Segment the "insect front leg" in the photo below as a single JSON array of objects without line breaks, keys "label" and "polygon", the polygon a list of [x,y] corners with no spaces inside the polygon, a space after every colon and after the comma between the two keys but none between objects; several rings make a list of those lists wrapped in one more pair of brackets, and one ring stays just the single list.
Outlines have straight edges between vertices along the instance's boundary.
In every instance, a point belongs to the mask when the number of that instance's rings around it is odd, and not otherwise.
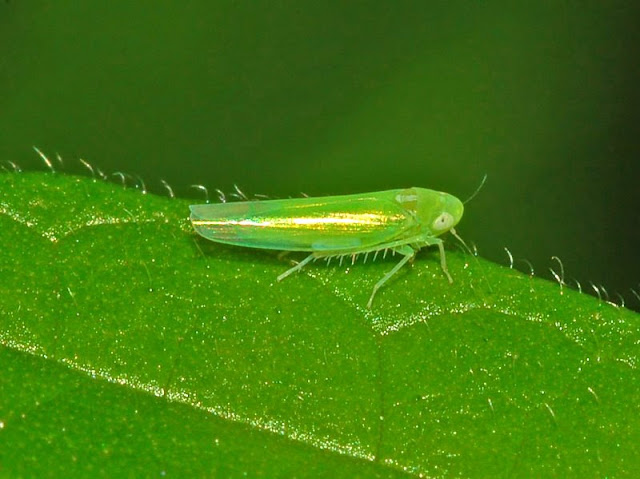
[{"label": "insect front leg", "polygon": [[413,243],[413,248],[417,250],[423,247],[437,245],[439,249],[440,258],[441,262],[441,268],[450,283],[453,283],[453,280],[449,272],[447,267],[446,258],[443,241],[439,238],[435,237],[424,237],[414,244]]},{"label": "insect front leg", "polygon": [[409,261],[415,256],[416,250],[409,245],[403,245],[392,249],[394,251],[403,255],[404,256],[398,264],[390,271],[374,285],[372,293],[369,300],[367,304],[367,308],[371,309],[373,300],[376,293],[392,276],[396,273]]},{"label": "insect front leg", "polygon": [[446,258],[444,248],[444,244],[442,240],[438,239],[436,239],[437,243],[439,249],[441,261],[441,267],[443,271],[447,277],[450,283],[453,283],[453,280],[448,270],[446,262]]}]

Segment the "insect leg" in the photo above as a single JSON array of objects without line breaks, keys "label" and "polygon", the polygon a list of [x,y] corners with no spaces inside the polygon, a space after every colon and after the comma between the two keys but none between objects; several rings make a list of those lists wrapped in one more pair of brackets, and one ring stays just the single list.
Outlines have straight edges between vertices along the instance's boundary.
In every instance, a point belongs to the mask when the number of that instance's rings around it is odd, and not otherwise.
[{"label": "insect leg", "polygon": [[453,282],[451,275],[450,275],[447,267],[443,241],[438,239],[437,244],[439,249],[441,260],[441,267],[443,271],[447,277],[450,283],[454,283]]},{"label": "insect leg", "polygon": [[317,257],[313,254],[310,254],[310,255],[300,262],[293,267],[283,273],[277,277],[277,280],[280,281],[284,279],[291,274],[300,270],[307,264],[311,261],[315,259]]},{"label": "insect leg", "polygon": [[395,248],[392,250],[405,256],[398,262],[394,268],[390,271],[374,285],[372,293],[369,300],[367,304],[367,308],[371,309],[373,300],[376,293],[380,287],[381,287],[396,273],[411,259],[413,258],[416,252],[410,245],[404,245],[398,248]]}]

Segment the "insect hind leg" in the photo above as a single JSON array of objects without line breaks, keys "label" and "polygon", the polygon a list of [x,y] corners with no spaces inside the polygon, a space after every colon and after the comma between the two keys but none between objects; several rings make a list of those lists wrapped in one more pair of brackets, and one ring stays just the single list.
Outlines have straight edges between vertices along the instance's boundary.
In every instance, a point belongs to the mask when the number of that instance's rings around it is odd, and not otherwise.
[{"label": "insect hind leg", "polygon": [[382,278],[374,285],[372,293],[367,304],[367,308],[371,309],[373,300],[378,290],[394,275],[409,261],[414,258],[417,251],[408,245],[403,245],[393,249],[393,251],[402,254],[403,258]]},{"label": "insect hind leg", "polygon": [[281,281],[287,277],[291,274],[300,270],[306,265],[317,257],[313,254],[311,254],[308,256],[303,260],[291,268],[278,276],[276,280]]}]

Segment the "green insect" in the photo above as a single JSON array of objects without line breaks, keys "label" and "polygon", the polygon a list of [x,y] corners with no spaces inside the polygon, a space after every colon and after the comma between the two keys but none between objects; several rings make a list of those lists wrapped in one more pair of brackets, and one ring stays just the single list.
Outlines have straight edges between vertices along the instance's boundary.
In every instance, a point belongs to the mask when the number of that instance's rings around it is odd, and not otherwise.
[{"label": "green insect", "polygon": [[356,255],[391,251],[404,257],[374,285],[367,307],[371,308],[375,293],[423,247],[437,245],[439,249],[442,269],[447,278],[452,282],[446,263],[443,241],[437,237],[449,231],[457,237],[454,227],[462,218],[464,207],[459,199],[447,193],[416,187],[371,193],[326,197],[252,201],[195,205],[190,206],[192,225],[197,233],[211,241],[246,247],[276,250],[310,252],[309,256],[277,277],[279,281],[300,270],[312,260],[351,256],[354,262]]}]

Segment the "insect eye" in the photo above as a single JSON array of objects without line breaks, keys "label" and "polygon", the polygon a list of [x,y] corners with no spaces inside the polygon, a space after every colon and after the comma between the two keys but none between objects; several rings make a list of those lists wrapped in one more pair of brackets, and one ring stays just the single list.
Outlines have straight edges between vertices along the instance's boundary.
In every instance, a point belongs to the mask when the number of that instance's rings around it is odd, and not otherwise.
[{"label": "insect eye", "polygon": [[436,218],[433,223],[433,229],[437,231],[447,230],[451,228],[454,223],[454,218],[450,213],[444,212]]}]

